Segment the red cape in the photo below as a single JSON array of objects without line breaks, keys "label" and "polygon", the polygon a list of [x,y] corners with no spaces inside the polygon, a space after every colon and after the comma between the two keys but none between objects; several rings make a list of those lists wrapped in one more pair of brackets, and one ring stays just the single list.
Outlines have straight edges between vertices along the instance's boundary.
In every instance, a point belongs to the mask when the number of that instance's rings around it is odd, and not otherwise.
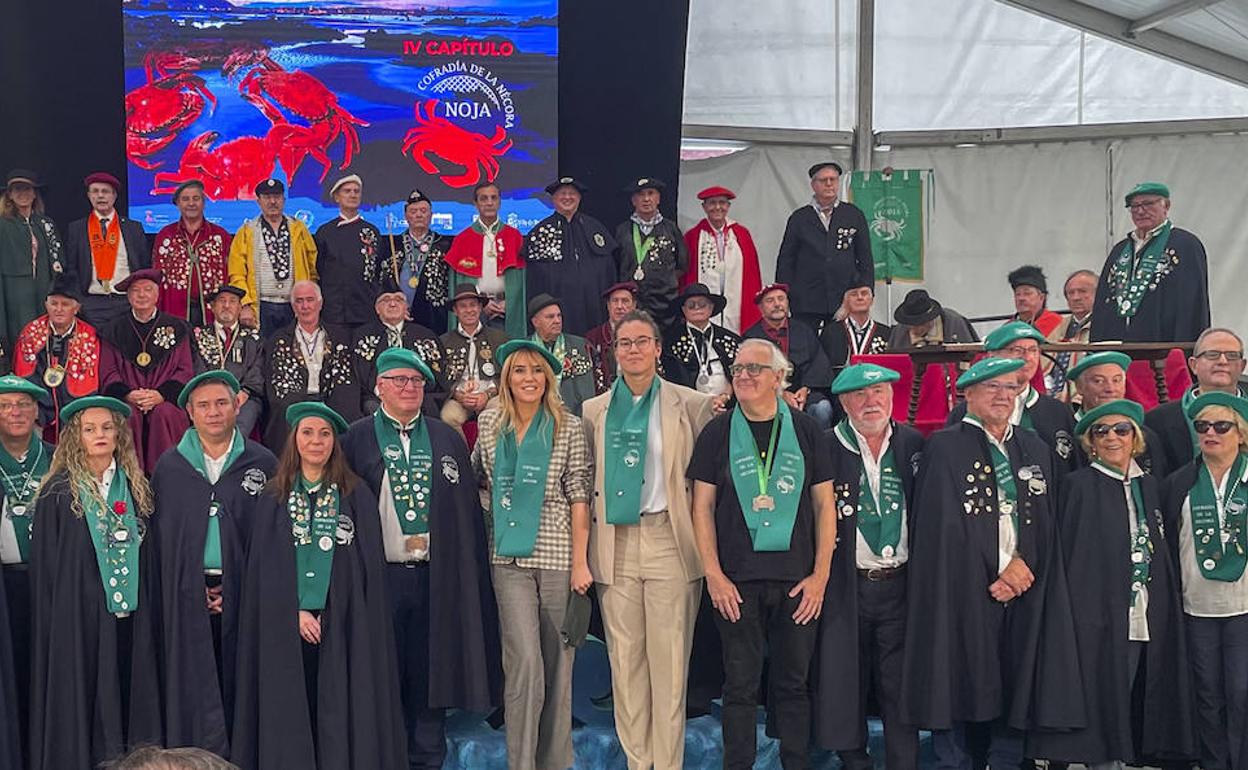
[{"label": "red cape", "polygon": [[[736,222],[731,222],[728,227],[735,235],[743,257],[742,280],[740,299],[740,330],[732,330],[739,334],[761,320],[760,310],[753,300],[755,295],[762,287],[757,249],[747,228]],[[690,257],[688,270],[681,281],[681,287],[698,281],[698,247],[701,233],[713,234],[707,218],[703,218],[693,227],[686,231],[684,235]]]},{"label": "red cape", "polygon": [[[475,278],[481,278],[483,242],[485,236],[470,226],[455,236],[450,249],[444,257],[445,261],[457,272]],[[495,237],[499,276],[507,269],[525,266],[520,254],[524,236],[515,228],[504,224]]]}]

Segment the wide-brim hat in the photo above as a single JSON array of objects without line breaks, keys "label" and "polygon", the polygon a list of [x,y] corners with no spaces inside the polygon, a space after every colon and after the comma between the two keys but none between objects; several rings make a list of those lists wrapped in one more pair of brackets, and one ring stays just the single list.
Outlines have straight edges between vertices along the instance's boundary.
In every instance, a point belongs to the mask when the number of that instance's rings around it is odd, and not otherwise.
[{"label": "wide-brim hat", "polygon": [[562,176],[544,187],[546,193],[552,195],[560,188],[566,186],[570,186],[577,190],[582,195],[589,191],[589,187],[572,176]]},{"label": "wide-brim hat", "polygon": [[973,365],[957,379],[956,386],[960,391],[968,387],[1010,373],[1015,372],[1024,366],[1024,361],[1020,359],[983,357]]},{"label": "wide-brim hat", "polygon": [[40,182],[37,173],[30,169],[12,169],[7,175],[5,184],[3,189],[7,190],[11,186],[16,183],[25,183],[37,189],[44,189],[46,186]]},{"label": "wide-brim hat", "polygon": [[1103,351],[1084,356],[1075,364],[1068,369],[1066,373],[1067,379],[1073,381],[1086,371],[1091,368],[1103,365],[1117,365],[1123,372],[1127,371],[1131,363],[1131,358],[1126,354],[1116,351]]},{"label": "wide-brim hat", "polygon": [[1118,399],[1100,405],[1084,413],[1075,426],[1075,432],[1077,436],[1081,436],[1091,428],[1098,420],[1108,415],[1119,415],[1129,418],[1139,430],[1144,425],[1144,411],[1142,406],[1136,402],[1126,399]]},{"label": "wide-brim hat", "polygon": [[158,287],[161,283],[163,278],[163,272],[157,268],[145,268],[133,272],[115,286],[118,291],[125,292],[136,282],[140,280],[148,280],[154,282]]},{"label": "wide-brim hat", "polygon": [[185,408],[187,403],[194,391],[204,384],[212,382],[219,382],[226,385],[235,396],[241,389],[241,385],[237,378],[229,371],[222,369],[209,369],[191,378],[180,392],[177,401],[179,408]]},{"label": "wide-brim hat", "polygon": [[696,297],[704,297],[708,299],[712,302],[712,315],[719,315],[725,308],[727,303],[726,296],[711,293],[708,287],[704,284],[696,282],[687,285],[680,293],[678,297],[679,306],[683,308],[684,303],[689,299]]},{"label": "wide-brim hat", "polygon": [[914,326],[926,323],[934,319],[940,315],[943,309],[940,303],[929,295],[925,289],[914,289],[907,293],[903,301],[894,311],[893,318],[899,325]]},{"label": "wide-brim hat", "polygon": [[519,350],[530,350],[539,354],[545,359],[557,377],[562,373],[562,364],[549,349],[533,340],[529,339],[513,339],[501,345],[495,353],[500,367],[504,364],[507,358],[513,353]]},{"label": "wide-brim hat", "polygon": [[457,286],[454,294],[451,299],[451,305],[453,306],[459,301],[465,299],[475,299],[483,305],[489,303],[489,297],[479,291],[476,285],[465,283]]},{"label": "wide-brim hat", "polygon": [[561,300],[547,293],[540,293],[528,301],[527,306],[527,314],[528,318],[532,318],[543,309],[552,305],[561,305]]},{"label": "wide-brim hat", "polygon": [[327,421],[334,429],[337,434],[345,433],[349,426],[347,421],[335,410],[323,402],[311,401],[304,401],[290,405],[285,412],[285,419],[292,433],[296,430],[301,421],[309,417],[319,417]]},{"label": "wide-brim hat", "polygon": [[128,419],[131,414],[131,408],[123,402],[115,398],[107,396],[95,395],[75,399],[61,408],[59,415],[60,424],[64,425],[76,414],[90,408],[104,408],[119,414]]}]

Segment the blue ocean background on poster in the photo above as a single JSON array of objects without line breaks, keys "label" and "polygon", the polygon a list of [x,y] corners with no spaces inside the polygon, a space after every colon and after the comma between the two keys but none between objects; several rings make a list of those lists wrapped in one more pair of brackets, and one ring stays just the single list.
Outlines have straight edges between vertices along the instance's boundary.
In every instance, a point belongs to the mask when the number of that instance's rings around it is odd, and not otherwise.
[{"label": "blue ocean background on poster", "polygon": [[313,229],[337,215],[327,190],[341,175],[358,174],[364,179],[363,215],[386,231],[401,231],[403,200],[417,188],[435,201],[433,228],[451,234],[473,222],[472,185],[494,179],[503,190],[503,219],[525,231],[553,211],[541,188],[557,175],[557,0],[401,1],[127,0],[124,5],[129,212],[151,232],[178,218],[170,193],[183,180],[200,179],[209,196],[208,218],[232,231],[259,212],[252,192],[256,183],[272,176],[287,183],[287,213],[301,218]]}]

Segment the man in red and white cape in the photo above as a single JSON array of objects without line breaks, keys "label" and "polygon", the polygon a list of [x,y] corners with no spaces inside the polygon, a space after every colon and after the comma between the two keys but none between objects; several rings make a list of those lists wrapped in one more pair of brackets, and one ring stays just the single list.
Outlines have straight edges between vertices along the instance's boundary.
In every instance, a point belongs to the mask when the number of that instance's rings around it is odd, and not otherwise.
[{"label": "man in red and white cape", "polygon": [[712,294],[722,294],[728,301],[722,315],[722,326],[739,334],[757,322],[761,318],[758,307],[750,301],[762,287],[757,251],[749,230],[727,217],[735,193],[723,186],[713,186],[700,191],[697,195],[707,216],[684,234],[690,257],[689,268],[681,283],[682,288],[697,281],[707,286]]}]

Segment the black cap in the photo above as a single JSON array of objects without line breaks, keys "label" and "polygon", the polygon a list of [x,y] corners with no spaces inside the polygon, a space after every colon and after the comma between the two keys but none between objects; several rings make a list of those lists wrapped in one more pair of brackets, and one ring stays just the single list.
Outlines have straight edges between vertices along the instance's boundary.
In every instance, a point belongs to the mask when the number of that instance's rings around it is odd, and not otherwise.
[{"label": "black cap", "polygon": [[245,297],[246,293],[244,289],[228,284],[223,284],[215,291],[208,296],[208,302],[210,303],[214,301],[223,294],[230,294],[235,296],[241,300]]},{"label": "black cap", "polygon": [[432,205],[431,199],[418,189],[413,189],[408,195],[406,199],[405,206],[421,202],[427,202]]},{"label": "black cap", "polygon": [[571,176],[563,176],[547,185],[544,189],[548,194],[552,195],[561,187],[566,186],[570,186],[576,189],[581,194],[588,192],[589,188],[583,183]]},{"label": "black cap", "polygon": [[624,190],[630,194],[635,194],[645,189],[653,189],[657,191],[661,191],[665,188],[665,184],[662,180],[651,177],[642,177],[630,182]]},{"label": "black cap", "polygon": [[6,180],[4,190],[15,183],[25,183],[37,189],[41,189],[45,187],[39,180],[37,174],[31,169],[12,169],[8,174]]},{"label": "black cap", "polygon": [[1031,286],[1043,293],[1048,293],[1047,281],[1042,269],[1038,266],[1030,265],[1025,265],[1008,273],[1008,280],[1012,289],[1016,289],[1020,286]]},{"label": "black cap", "polygon": [[63,273],[53,283],[49,289],[47,295],[48,297],[57,296],[68,298],[81,303],[83,298],[81,292],[75,284],[74,280],[65,279]]},{"label": "black cap", "polygon": [[527,307],[528,317],[531,318],[548,306],[561,304],[560,300],[546,293],[541,293],[529,300]]},{"label": "black cap", "polygon": [[823,169],[830,167],[836,169],[838,176],[843,176],[844,172],[843,168],[839,163],[832,161],[825,161],[812,165],[808,170],[808,176],[813,179],[816,174]]},{"label": "black cap", "polygon": [[279,179],[269,178],[257,184],[254,191],[257,196],[264,194],[284,194],[286,187]]}]

